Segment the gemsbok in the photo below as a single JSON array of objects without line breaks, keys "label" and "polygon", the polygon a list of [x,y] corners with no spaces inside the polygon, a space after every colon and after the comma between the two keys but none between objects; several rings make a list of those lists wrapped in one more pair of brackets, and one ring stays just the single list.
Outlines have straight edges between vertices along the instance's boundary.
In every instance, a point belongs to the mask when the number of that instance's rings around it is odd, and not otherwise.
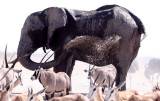
[{"label": "gemsbok", "polygon": [[119,94],[118,92],[121,87],[125,84],[125,81],[123,82],[116,87],[111,86],[113,87],[109,87],[109,89],[104,93],[106,94],[104,100],[105,101],[123,101],[123,100]]},{"label": "gemsbok", "polygon": [[[35,71],[31,78],[31,80],[35,80],[38,79],[39,81],[43,86],[44,87],[48,86],[48,87],[45,91],[46,98],[47,100],[55,95],[53,94],[55,93],[64,91],[66,96],[66,94],[70,94],[69,93],[70,79],[68,75],[64,72],[60,72],[56,73],[54,71],[50,70],[44,70],[40,65]],[[42,61],[47,54],[42,58],[42,59],[40,63],[41,65]],[[61,95],[62,97],[62,92]]]},{"label": "gemsbok", "polygon": [[91,67],[89,64],[89,70],[85,70],[83,71],[88,72],[88,79],[90,79],[90,77],[93,77],[94,81],[98,75],[99,74],[100,74],[98,79],[96,81],[97,84],[100,84],[105,78],[105,81],[102,85],[104,91],[104,88],[109,86],[110,85],[112,84],[108,84],[114,82],[116,76],[116,72],[117,72],[115,68],[112,64],[111,64],[106,67],[108,68],[101,67],[97,67],[96,69],[94,65],[91,69]]},{"label": "gemsbok", "polygon": [[13,89],[19,85],[23,86],[21,75],[21,73],[18,73],[18,76],[16,76],[16,80],[11,84],[11,88],[10,91],[11,93]]},{"label": "gemsbok", "polygon": [[160,91],[157,91],[153,92],[149,92],[145,94],[141,95],[133,95],[126,101],[160,101]]},{"label": "gemsbok", "polygon": [[43,98],[40,94],[44,93],[45,91],[48,87],[46,85],[46,87],[39,91],[40,92],[34,93],[33,94],[33,90],[32,87],[30,91],[28,88],[28,96],[26,101],[43,101]]},{"label": "gemsbok", "polygon": [[160,91],[160,85],[158,83],[153,87],[152,91],[154,92],[155,91]]},{"label": "gemsbok", "polygon": [[[16,80],[14,82],[12,79],[12,83],[10,85],[10,90],[9,90],[11,94],[12,92],[12,91],[15,87],[19,85],[23,86],[21,75],[21,71],[20,73],[19,71],[18,76],[16,76]],[[7,76],[6,73],[3,75]],[[4,85],[4,84],[3,83],[3,85]]]},{"label": "gemsbok", "polygon": [[104,82],[104,81],[99,84],[97,86],[96,83],[95,83],[99,76],[99,74],[96,78],[95,82],[92,77],[90,78],[92,82],[91,81],[91,85],[89,89],[89,93],[85,96],[81,94],[72,94],[60,97],[54,97],[49,100],[50,101],[104,101],[104,95],[102,91],[102,87],[101,87],[103,82]]},{"label": "gemsbok", "polygon": [[60,97],[54,97],[49,100],[50,101],[93,101],[95,100],[91,100],[89,99],[85,96],[81,94],[70,94],[72,95],[68,95]]},{"label": "gemsbok", "polygon": [[[106,94],[105,99],[104,101],[159,101],[160,100],[156,100],[157,98],[157,95],[152,93],[153,94],[143,95],[139,95],[139,94],[136,90],[122,91],[118,91],[125,83],[126,82],[122,82],[120,85],[114,88],[110,88],[104,93]],[[153,100],[152,100],[152,96],[151,98],[152,95],[154,99],[155,98],[155,100]]]},{"label": "gemsbok", "polygon": [[7,46],[6,44],[5,53],[5,58],[4,56],[5,60],[4,58],[5,62],[5,67],[7,68],[4,68],[4,67],[0,69],[0,86],[4,85],[2,84],[7,84],[11,82],[12,81],[13,81],[15,73],[19,73],[18,74],[23,70],[18,70],[14,69],[15,64],[16,64],[19,59],[20,55],[23,50],[23,48],[20,53],[16,59],[13,63],[11,67],[9,67],[7,60]]},{"label": "gemsbok", "polygon": [[27,93],[17,94],[16,94],[11,97],[11,101],[44,101],[42,96],[39,94],[41,94],[45,91],[47,87],[44,88],[38,92],[37,93],[33,93],[33,89],[31,88],[30,90],[28,87],[28,95]]},{"label": "gemsbok", "polygon": [[11,101],[10,94],[10,90],[12,81],[6,84],[3,84],[0,89],[0,101]]},{"label": "gemsbok", "polygon": [[102,91],[102,84],[105,82],[106,78],[101,82],[98,84],[96,84],[96,82],[98,79],[100,75],[101,74],[98,74],[95,80],[95,82],[93,78],[94,77],[90,77],[90,84],[91,84],[89,88],[89,93],[88,91],[87,98],[91,99],[89,100],[100,101],[104,101],[104,96],[105,96],[103,92]]}]

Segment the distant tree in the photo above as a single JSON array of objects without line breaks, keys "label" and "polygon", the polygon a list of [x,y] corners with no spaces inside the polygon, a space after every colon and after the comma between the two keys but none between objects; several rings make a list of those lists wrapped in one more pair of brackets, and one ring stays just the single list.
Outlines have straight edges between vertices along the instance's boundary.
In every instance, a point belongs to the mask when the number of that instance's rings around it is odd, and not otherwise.
[{"label": "distant tree", "polygon": [[137,70],[138,72],[139,67],[138,63],[138,59],[137,59],[133,60],[133,61],[131,65],[129,70],[128,71],[130,78],[130,88],[131,90],[132,78],[132,74],[136,72]]},{"label": "distant tree", "polygon": [[138,61],[136,58],[132,63],[128,72],[131,73],[136,73],[134,72],[138,71],[139,68]]},{"label": "distant tree", "polygon": [[160,59],[154,58],[150,59],[149,61],[145,66],[145,73],[144,71],[146,78],[150,80],[152,76],[156,73],[158,73],[159,75],[160,71]]}]

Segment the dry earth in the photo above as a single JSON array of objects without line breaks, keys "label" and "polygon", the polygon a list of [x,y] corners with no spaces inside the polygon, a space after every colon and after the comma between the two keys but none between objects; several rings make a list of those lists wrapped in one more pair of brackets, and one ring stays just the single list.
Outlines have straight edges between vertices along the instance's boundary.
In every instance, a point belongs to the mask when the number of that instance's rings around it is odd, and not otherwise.
[{"label": "dry earth", "polygon": [[[144,75],[144,66],[148,61],[150,59],[142,58],[138,58],[138,64],[140,67],[140,69],[136,72],[133,74],[128,73],[127,80],[127,89],[136,89],[142,93],[146,92],[151,91],[152,87],[160,80],[158,79],[153,82],[147,80]],[[87,93],[88,91],[89,84],[89,80],[87,78],[87,73],[84,72],[84,69],[88,69],[89,65],[89,64],[83,62],[77,61],[76,62],[72,75],[72,92],[75,93]],[[22,69],[22,76],[23,86],[17,86],[13,91],[13,93],[22,93],[27,92],[28,88],[31,87],[33,88],[34,92],[36,92],[42,89],[42,85],[40,84],[38,80],[34,81],[31,81],[30,78],[33,73],[34,72],[26,69],[18,62],[15,67],[17,69]],[[0,65],[2,64],[3,58],[3,54],[1,54],[0,57]],[[39,60],[43,57],[37,55],[37,57],[33,59],[36,60],[41,61]]]}]

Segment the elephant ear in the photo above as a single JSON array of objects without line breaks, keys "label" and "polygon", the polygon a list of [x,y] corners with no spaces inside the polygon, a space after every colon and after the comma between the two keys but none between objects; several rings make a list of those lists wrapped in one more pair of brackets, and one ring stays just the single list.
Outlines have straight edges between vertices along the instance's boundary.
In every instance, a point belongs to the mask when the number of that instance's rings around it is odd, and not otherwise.
[{"label": "elephant ear", "polygon": [[51,8],[46,9],[47,20],[48,24],[48,41],[50,39],[52,35],[55,31],[57,29],[66,25],[67,20],[67,16],[65,11],[64,8],[53,7]]}]

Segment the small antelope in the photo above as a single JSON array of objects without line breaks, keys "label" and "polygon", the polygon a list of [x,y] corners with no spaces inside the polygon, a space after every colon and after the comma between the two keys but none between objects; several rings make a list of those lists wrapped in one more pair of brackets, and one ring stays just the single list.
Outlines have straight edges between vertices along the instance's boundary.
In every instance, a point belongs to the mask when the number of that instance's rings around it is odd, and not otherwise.
[{"label": "small antelope", "polygon": [[[95,82],[98,84],[99,84],[105,79],[106,79],[104,83],[102,85],[104,88],[109,86],[110,84],[108,83],[112,83],[115,79],[116,75],[116,70],[114,66],[112,64],[112,69],[109,70],[109,69],[102,67],[94,68],[95,66],[92,67],[92,69],[89,65],[89,70],[85,70],[85,72],[88,72],[88,79],[90,79],[90,77],[93,77],[94,81],[99,73],[100,73],[100,75],[97,81]],[[108,79],[109,76],[110,79]]]},{"label": "small antelope", "polygon": [[[39,81],[43,86],[44,87],[48,86],[48,87],[45,91],[46,98],[48,101],[49,97],[48,94],[51,94],[51,97],[55,96],[54,95],[54,93],[59,92],[65,91],[66,89],[66,94],[69,94],[69,90],[70,80],[69,76],[64,72],[60,72],[56,73],[53,71],[49,70],[45,70],[41,67],[39,66],[35,71],[31,78],[31,80],[35,80],[38,79]],[[43,58],[41,61],[40,63],[42,62]],[[46,56],[42,57],[44,58]],[[62,96],[62,93],[61,94]]]},{"label": "small antelope", "polygon": [[[15,78],[17,78],[16,81],[15,81],[12,83],[11,84],[12,80],[8,85],[4,86],[4,83],[1,87],[0,98],[2,97],[4,99],[2,101],[5,99],[6,99],[6,101],[9,101],[10,99],[10,95],[12,91],[16,86],[20,84],[23,85],[22,82],[21,78],[21,74],[18,73],[18,77]],[[6,76],[7,76],[7,75],[6,74]],[[3,88],[3,89],[2,90],[2,88]],[[7,99],[8,99],[9,100],[7,100]],[[0,101],[1,101],[2,100],[0,100]]]},{"label": "small antelope", "polygon": [[133,95],[126,101],[160,101],[160,91],[154,91],[156,92],[151,92],[141,95]]},{"label": "small antelope", "polygon": [[119,94],[122,99],[123,100],[127,100],[133,95],[139,95],[138,91],[136,90],[127,90],[123,91],[118,91]]},{"label": "small antelope", "polygon": [[[23,85],[21,75],[21,73],[18,73],[18,76],[15,77],[17,78],[13,83],[9,84],[11,85],[10,90],[11,93],[13,89],[20,84],[22,87]],[[5,74],[7,77],[6,73]]]},{"label": "small antelope", "polygon": [[123,101],[123,100],[119,94],[118,91],[125,83],[125,81],[123,82],[116,87],[115,88],[111,87],[113,88],[110,87],[105,93],[106,94],[105,97],[104,101]]},{"label": "small antelope", "polygon": [[18,94],[11,97],[11,101],[43,101],[43,97],[39,94],[41,94],[45,91],[47,87],[45,87],[45,88],[38,92],[33,94],[33,90],[31,87],[31,91],[29,88],[28,90],[28,94],[24,93],[25,94]]},{"label": "small antelope", "polygon": [[[70,80],[67,74],[63,72],[56,73],[52,71],[47,71],[42,68],[38,68],[38,69],[34,71],[36,72],[32,75],[31,80],[34,80],[39,79],[39,82],[44,86],[42,87],[48,86],[47,91],[46,89],[45,93],[50,93],[53,95],[51,96],[54,96],[54,92],[60,92],[66,90],[67,90],[67,94],[69,94],[68,90],[69,88]],[[46,95],[47,98],[47,94]]]},{"label": "small antelope", "polygon": [[0,101],[11,101],[10,96],[10,89],[12,80],[11,82],[6,84],[7,85],[2,84],[4,85],[0,88]]},{"label": "small antelope", "polygon": [[[94,83],[96,82],[95,80],[92,86],[90,86],[89,92],[87,96],[85,96],[81,94],[74,94],[68,95],[61,97],[54,97],[49,100],[50,101],[104,101],[104,96],[102,92],[102,86],[101,88],[102,82],[98,86]],[[99,75],[96,77],[96,81],[98,79]]]},{"label": "small antelope", "polygon": [[[98,75],[95,80],[95,82],[92,77],[90,77],[90,79],[91,83],[89,84],[91,84],[89,89],[89,93],[87,95],[88,98],[93,100],[96,101],[104,101],[104,93],[102,91],[102,85],[105,81],[105,78],[100,84],[96,85],[96,80],[98,80],[100,74],[98,74]],[[92,82],[94,81],[94,83]]]},{"label": "small antelope", "polygon": [[[133,100],[128,100],[132,97],[135,96],[139,96],[139,94],[136,90],[122,91],[118,91],[125,83],[125,81],[123,82],[117,87],[113,88],[113,87],[108,89],[108,91],[106,91],[105,101],[131,101]],[[136,99],[135,101],[137,101]]]},{"label": "small antelope", "polygon": [[39,94],[43,94],[41,93],[45,92],[45,90],[49,87],[45,87],[45,88],[38,92],[34,94],[33,95],[33,90],[31,88],[31,92],[29,89],[28,92],[28,97],[26,101],[43,101],[43,97]]},{"label": "small antelope", "polygon": [[[0,71],[0,78],[4,77],[3,78],[4,79],[0,80],[0,86],[3,86],[1,85],[6,84],[10,82],[14,79],[14,72],[12,71],[8,72],[8,74],[7,74],[6,74],[8,70],[10,69],[7,68],[1,68]],[[7,75],[5,76],[4,76],[5,74]]]},{"label": "small antelope", "polygon": [[21,73],[18,73],[18,76],[15,77],[17,78],[16,81],[13,82],[11,86],[10,92],[12,92],[12,91],[15,87],[19,85],[23,86],[21,75]]},{"label": "small antelope", "polygon": [[[7,62],[7,47],[6,45],[5,52],[5,58],[4,56],[5,60],[4,58],[5,62],[6,67],[5,65],[6,68],[4,68],[4,67],[0,69],[0,86],[4,84],[7,84],[13,80],[14,78],[15,73],[19,73],[23,70],[15,70],[14,67],[18,60],[21,53],[19,54],[17,58],[14,62],[12,66],[9,68],[9,66]],[[22,53],[22,50],[21,51]]]},{"label": "small antelope", "polygon": [[152,90],[153,92],[156,91],[160,91],[160,87],[158,83],[156,83],[158,84],[154,86]]},{"label": "small antelope", "polygon": [[50,101],[93,101],[95,100],[91,100],[89,99],[85,96],[81,94],[70,94],[72,95],[68,95],[60,97],[54,97],[49,100]]}]

